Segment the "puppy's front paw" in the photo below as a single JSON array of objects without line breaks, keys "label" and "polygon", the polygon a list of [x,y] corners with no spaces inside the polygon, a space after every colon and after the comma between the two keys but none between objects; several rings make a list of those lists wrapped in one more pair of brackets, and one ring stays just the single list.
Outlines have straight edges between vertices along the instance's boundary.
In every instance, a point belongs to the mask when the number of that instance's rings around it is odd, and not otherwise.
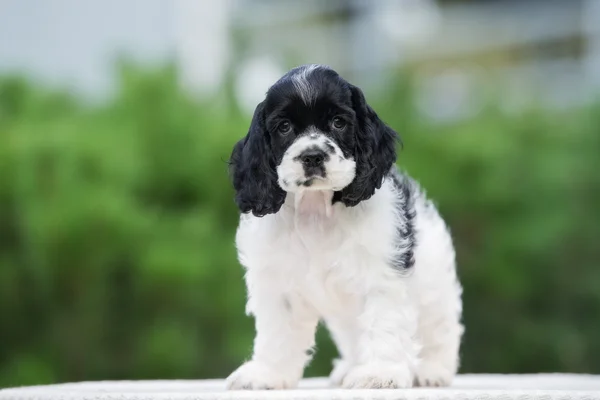
[{"label": "puppy's front paw", "polygon": [[242,365],[227,378],[225,387],[229,390],[267,390],[286,389],[294,387],[297,385],[299,378],[287,375],[262,363],[255,361],[250,361]]},{"label": "puppy's front paw", "polygon": [[373,389],[396,388],[410,388],[413,383],[413,376],[408,366],[402,363],[392,363],[385,362],[381,363],[372,363],[356,366],[349,370],[344,378],[342,384],[343,387],[349,389],[353,388],[358,389]]},{"label": "puppy's front paw", "polygon": [[429,363],[425,362],[418,366],[414,381],[415,386],[428,387],[440,387],[449,386],[453,380],[454,373],[439,363]]}]

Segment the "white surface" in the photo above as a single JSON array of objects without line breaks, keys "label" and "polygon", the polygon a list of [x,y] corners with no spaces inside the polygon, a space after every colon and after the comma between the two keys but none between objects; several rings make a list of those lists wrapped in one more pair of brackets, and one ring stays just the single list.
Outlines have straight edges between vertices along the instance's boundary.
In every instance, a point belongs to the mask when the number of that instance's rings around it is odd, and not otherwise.
[{"label": "white surface", "polygon": [[542,399],[546,400],[561,399],[600,399],[600,376],[588,375],[542,374],[538,375],[462,375],[456,378],[452,388],[418,388],[402,390],[344,390],[328,388],[328,380],[319,378],[305,379],[297,390],[274,391],[224,391],[224,384],[223,380],[152,381],[87,382],[17,388],[0,390],[0,400],[56,400],[60,399],[81,400],[177,400],[226,399],[315,399],[323,400],[348,399],[356,400],[427,399],[490,399],[507,400],[514,399],[525,400]]}]

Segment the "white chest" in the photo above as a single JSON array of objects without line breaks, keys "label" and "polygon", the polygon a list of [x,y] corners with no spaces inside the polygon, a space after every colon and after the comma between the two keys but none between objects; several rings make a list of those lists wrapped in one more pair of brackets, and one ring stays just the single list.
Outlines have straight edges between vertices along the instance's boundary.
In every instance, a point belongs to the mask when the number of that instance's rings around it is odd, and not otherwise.
[{"label": "white chest", "polygon": [[250,271],[259,272],[284,291],[298,293],[308,300],[323,314],[346,309],[351,305],[355,293],[363,288],[373,276],[373,266],[383,262],[390,250],[390,241],[394,230],[391,209],[373,203],[349,209],[340,204],[331,206],[331,195],[321,192],[307,192],[302,198],[289,199],[279,213],[261,218],[243,216],[237,235],[237,243],[241,263]]}]

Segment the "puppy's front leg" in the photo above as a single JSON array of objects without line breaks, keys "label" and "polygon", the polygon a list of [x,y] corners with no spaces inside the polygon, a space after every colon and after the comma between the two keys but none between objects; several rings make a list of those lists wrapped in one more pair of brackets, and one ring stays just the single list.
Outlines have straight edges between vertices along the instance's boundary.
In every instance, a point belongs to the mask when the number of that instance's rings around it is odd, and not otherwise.
[{"label": "puppy's front leg", "polygon": [[249,295],[247,311],[255,316],[256,334],[252,359],[241,366],[227,378],[227,388],[231,390],[246,389],[250,390],[294,388],[301,379],[305,365],[310,359],[318,318],[318,314],[299,297],[281,292],[279,286],[266,276],[256,279],[247,275]]},{"label": "puppy's front leg", "polygon": [[414,369],[417,361],[418,345],[415,341],[415,335],[417,326],[416,309],[408,290],[410,278],[395,277],[385,282],[372,285],[365,294],[362,312],[358,320],[359,333],[358,342],[358,363],[347,372],[341,385],[346,388],[404,388],[411,387],[413,383]]}]

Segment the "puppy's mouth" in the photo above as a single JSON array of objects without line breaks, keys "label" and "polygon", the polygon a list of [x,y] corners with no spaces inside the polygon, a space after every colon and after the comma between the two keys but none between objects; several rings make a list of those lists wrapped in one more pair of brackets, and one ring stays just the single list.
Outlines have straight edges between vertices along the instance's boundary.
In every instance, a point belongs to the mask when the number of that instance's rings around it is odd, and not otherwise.
[{"label": "puppy's mouth", "polygon": [[300,180],[296,181],[296,185],[299,187],[305,187],[307,188],[313,186],[313,183],[314,185],[316,181],[321,181],[325,180],[321,177],[317,176],[314,176],[304,180]]}]

